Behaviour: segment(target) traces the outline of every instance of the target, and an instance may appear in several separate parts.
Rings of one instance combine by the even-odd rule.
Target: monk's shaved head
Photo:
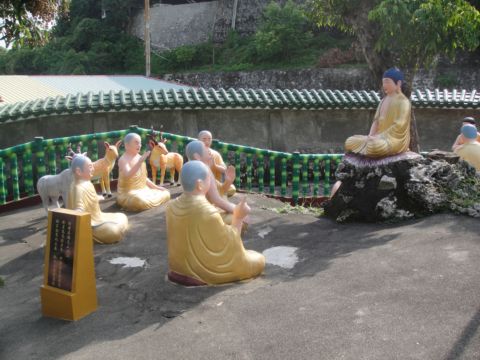
[[[205,150],[205,146],[204,143],[198,140],[196,140],[191,142],[187,145],[185,152],[188,159],[190,161],[195,159],[194,155],[197,154],[202,158]]]
[[[180,182],[185,192],[191,192],[196,189],[196,185],[198,180],[205,181],[209,175],[209,170],[206,165],[200,161],[194,160],[188,162],[183,166],[180,177]]]
[[[203,137],[205,136],[209,136],[212,137],[212,135],[210,131],[207,130],[203,130],[199,132],[197,137],[199,140]]]
[[[467,139],[471,139],[470,140],[478,138],[477,137],[477,128],[473,125],[467,124],[462,126],[461,131],[462,135]]]
[[[71,164],[71,169],[74,173],[77,168],[81,170],[83,173],[85,164],[91,161],[88,157],[80,154],[78,154],[74,156],[72,161]]]
[[[124,141],[125,142],[123,143],[128,144],[135,138],[141,141],[141,137],[136,133],[129,133],[125,136]]]

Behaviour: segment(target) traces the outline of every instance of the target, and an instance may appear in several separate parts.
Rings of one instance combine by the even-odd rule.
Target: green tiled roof
[[[90,113],[114,111],[178,109],[184,108],[191,109],[247,108],[306,109],[316,110],[325,109],[375,109],[381,99],[378,92],[370,91],[310,90],[301,90],[221,89],[217,90],[200,88],[196,89],[173,89],[165,90],[101,92],[52,97],[0,106],[0,123],[10,121],[34,117],[58,114]],[[465,108],[476,109],[480,108],[480,93],[475,91],[457,90],[429,90],[415,90],[411,97],[414,108]]]

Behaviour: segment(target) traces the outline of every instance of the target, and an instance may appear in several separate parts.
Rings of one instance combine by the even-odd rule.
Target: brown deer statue
[[[154,135],[149,135],[149,144],[151,148],[150,160],[149,160],[152,171],[152,182],[155,184],[158,167],[161,171],[160,181],[160,185],[163,185],[166,171],[168,169],[170,173],[170,183],[175,185],[175,170],[179,175],[183,166],[183,156],[177,153],[169,152],[166,146],[167,139],[164,139],[160,132],[160,140],[157,140]]]
[[[104,142],[105,149],[105,153],[104,157],[94,162],[93,163],[93,174],[92,179],[99,179],[102,192],[102,194],[105,198],[105,196],[112,197],[110,186],[110,174],[115,164],[116,160],[119,156],[118,149],[122,142],[123,141],[119,140],[113,145],[109,144],[108,142]]]

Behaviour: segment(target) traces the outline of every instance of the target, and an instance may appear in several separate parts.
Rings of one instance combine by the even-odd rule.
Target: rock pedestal
[[[368,222],[385,221],[396,221],[418,217],[444,211],[452,211],[480,218],[480,178],[473,167],[452,154],[436,151],[424,157],[418,154],[409,152],[381,159],[372,159],[348,153],[336,171],[337,180],[341,181],[341,185],[336,193],[325,205],[325,214],[339,222],[352,221],[364,221]]]

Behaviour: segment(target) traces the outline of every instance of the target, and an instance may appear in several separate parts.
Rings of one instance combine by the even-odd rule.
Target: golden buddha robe
[[[236,192],[236,188],[232,183],[229,188],[226,192],[221,191],[220,188],[222,184],[224,174],[216,169],[215,166],[212,166],[211,169],[214,176],[217,181],[217,187],[219,191],[222,196],[226,194],[229,197],[233,196]],[[215,150],[211,149],[209,149],[210,151],[215,165],[226,167],[226,166],[220,153]]]
[[[111,244],[120,241],[123,237],[128,227],[128,219],[126,215],[122,213],[105,213],[101,211],[98,200],[97,194],[93,185],[90,181],[82,180],[76,180],[71,185],[66,208],[90,213],[92,226],[93,238],[96,242],[104,244]]]
[[[346,140],[345,147],[346,152],[351,152],[374,158],[390,156],[408,151],[410,142],[411,105],[409,99],[400,93],[393,96],[386,112],[385,115],[381,115],[381,108],[383,101],[378,105],[375,118],[378,124],[376,136],[372,138],[361,135],[355,135],[350,137]]]
[[[478,171],[480,171],[480,143],[476,141],[473,142],[465,143],[457,148],[453,151],[462,159],[466,161],[474,167]]]
[[[160,205],[166,202],[170,199],[170,193],[165,190],[150,189],[147,185],[147,173],[146,164],[142,162],[142,165],[135,175],[127,179],[120,171],[118,182],[117,204],[124,209],[130,211],[143,211]]]
[[[169,269],[177,274],[197,280],[210,285],[232,282],[252,278],[261,274],[265,266],[265,259],[263,255],[257,252],[244,249],[242,240],[236,228],[224,223],[217,209],[207,201],[204,195],[191,195],[185,193],[168,204],[166,213],[167,225],[167,238]]]

